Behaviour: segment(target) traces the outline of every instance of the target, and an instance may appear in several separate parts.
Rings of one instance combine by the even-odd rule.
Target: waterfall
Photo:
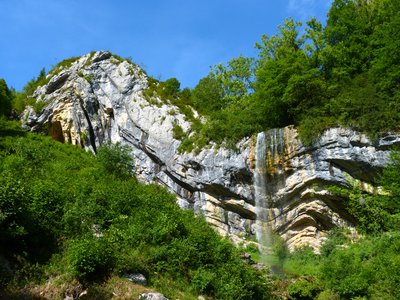
[[[257,139],[255,153],[255,169],[254,176],[255,198],[255,207],[257,219],[255,228],[257,241],[260,245],[260,252],[264,254],[271,243],[271,238],[269,233],[268,224],[268,208],[266,178],[267,155],[266,136],[264,132],[262,132],[257,135]]]

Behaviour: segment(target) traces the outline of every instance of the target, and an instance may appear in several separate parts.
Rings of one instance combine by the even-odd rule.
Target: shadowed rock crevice
[[[343,171],[347,173],[352,177],[366,182],[372,183],[379,173],[384,168],[380,167],[375,167],[365,162],[360,161],[355,161],[340,159],[328,159],[327,161],[331,162],[333,166],[335,166]]]
[[[58,142],[64,143],[65,141],[65,140],[61,124],[59,121],[56,121],[51,123],[50,122],[48,132],[51,137],[55,140],[60,141]]]
[[[61,74],[54,77],[53,78],[47,85],[46,88],[46,94],[50,94],[59,89],[65,84],[68,79],[70,75],[70,73],[69,72],[65,72]]]
[[[84,101],[80,95],[78,94],[77,96],[80,107],[85,117],[87,124],[87,130],[89,137],[90,144],[95,154],[97,151],[96,142],[96,138],[95,134],[91,121],[91,119],[85,107],[85,105]]]

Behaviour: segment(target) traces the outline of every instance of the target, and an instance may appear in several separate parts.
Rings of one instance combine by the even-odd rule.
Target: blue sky
[[[324,22],[331,0],[143,0],[0,0],[2,39],[0,46],[0,78],[4,78],[9,86],[19,90],[44,67],[48,70],[58,62],[68,57],[82,55],[94,50],[109,50],[123,57],[129,57],[144,68],[150,75],[163,80],[174,77],[181,81],[183,87],[194,87],[200,79],[208,74],[210,66],[227,61],[240,55],[255,56],[254,44],[261,39],[262,34],[272,35],[277,33],[277,26],[290,16],[297,20],[304,21],[314,16]]]

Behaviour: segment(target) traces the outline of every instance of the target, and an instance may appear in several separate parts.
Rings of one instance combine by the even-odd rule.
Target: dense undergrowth
[[[264,276],[241,261],[236,250],[229,242],[220,237],[205,222],[202,217],[194,217],[192,212],[179,209],[175,202],[175,198],[164,189],[156,185],[144,185],[137,182],[131,171],[132,160],[127,150],[117,145],[100,148],[96,157],[73,146],[61,144],[46,137],[22,131],[17,123],[1,120],[0,125],[0,258],[1,288],[18,289],[28,283],[39,285],[56,277],[59,285],[75,281],[85,286],[107,281],[109,277],[138,272],[146,275],[151,285],[171,297],[185,297],[190,300],[199,294],[212,296],[218,299],[267,299],[269,292]]]
[[[356,241],[352,240],[349,236],[338,230],[334,230],[322,249],[320,255],[316,255],[311,248],[303,247],[285,255],[280,262],[281,274],[274,280],[274,286],[278,295],[293,299],[399,299],[400,291],[398,283],[400,279],[399,269],[400,265],[400,235],[399,231],[388,232],[378,235],[367,235]]]

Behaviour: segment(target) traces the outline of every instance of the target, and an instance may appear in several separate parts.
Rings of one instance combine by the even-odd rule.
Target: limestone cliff
[[[183,208],[189,208],[204,215],[209,223],[213,225],[221,234],[228,235],[238,242],[256,233],[258,227],[268,226],[286,239],[291,248],[301,244],[308,244],[317,249],[323,240],[327,231],[335,226],[352,226],[351,216],[346,215],[342,201],[329,194],[326,187],[333,184],[346,186],[350,180],[359,180],[367,184],[388,161],[388,147],[400,141],[400,136],[388,135],[373,144],[366,136],[347,129],[335,128],[328,130],[313,146],[305,147],[299,140],[295,129],[291,127],[273,130],[259,134],[259,138],[244,139],[237,146],[237,151],[213,147],[198,152],[180,154],[177,150],[181,142],[174,138],[173,128],[178,125],[186,132],[190,133],[191,124],[180,110],[169,101],[155,95],[150,98],[145,95],[150,86],[150,79],[139,67],[106,51],[101,51],[83,56],[69,66],[57,69],[48,75],[48,84],[37,89],[33,96],[44,103],[44,109],[38,114],[28,108],[22,118],[26,128],[33,131],[44,131],[59,141],[79,145],[93,152],[105,142],[119,142],[130,147],[135,160],[137,177],[143,181],[160,183],[177,195],[177,202]],[[200,117],[193,111],[195,117]]]

